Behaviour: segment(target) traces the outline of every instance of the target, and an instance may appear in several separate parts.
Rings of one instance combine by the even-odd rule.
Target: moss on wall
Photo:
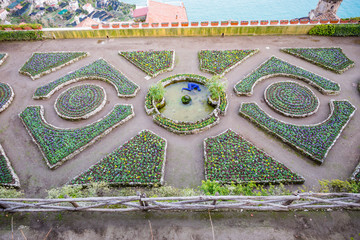
[[[111,38],[122,37],[161,37],[184,36],[220,36],[223,32],[226,36],[249,35],[280,35],[303,34],[307,34],[313,26],[311,25],[289,25],[285,26],[250,26],[228,27],[198,27],[176,28],[156,28],[134,29],[111,29],[89,30],[70,30],[62,31],[56,30],[44,31],[45,37],[50,38],[66,39],[69,38],[106,38],[107,36]]]

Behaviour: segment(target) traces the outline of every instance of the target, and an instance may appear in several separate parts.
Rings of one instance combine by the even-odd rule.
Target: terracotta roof
[[[181,5],[183,6],[178,6],[162,3],[149,0],[148,3],[148,13],[146,18],[146,22],[148,23],[152,23],[157,22],[155,23],[170,22],[188,22],[188,20],[186,10],[183,4]]]
[[[24,8],[19,4],[14,8],[20,9]]]
[[[85,19],[77,25],[75,26],[78,27],[90,27],[95,24],[99,24],[98,22],[88,17]]]
[[[148,12],[148,7],[144,7],[144,8],[135,9],[133,12],[133,17],[135,18],[139,17],[146,16]]]

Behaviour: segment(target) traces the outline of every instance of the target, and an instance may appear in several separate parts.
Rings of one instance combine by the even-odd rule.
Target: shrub
[[[43,32],[41,31],[0,31],[0,41],[20,41],[39,40],[43,40]]]
[[[313,27],[309,32],[310,35],[314,35],[329,36],[333,35],[335,32],[335,26],[333,25],[328,24],[326,25],[318,25]]]
[[[163,84],[160,83],[162,82],[158,82],[158,83],[151,85],[149,89],[149,93],[151,97],[152,97],[155,102],[159,102],[163,99],[165,92],[165,90]]]
[[[215,100],[219,99],[221,93],[226,91],[227,82],[226,78],[222,78],[221,76],[217,75],[216,75],[209,79],[209,80],[206,84],[206,86],[210,92],[211,96],[212,99]]]
[[[313,27],[309,32],[310,35],[332,36],[342,36],[340,37],[349,36],[360,36],[360,25],[358,24],[340,24],[334,25],[329,24],[325,25],[318,25]]]
[[[319,180],[320,188],[320,192],[326,192],[324,193],[335,192],[345,192],[356,193],[360,193],[360,182],[352,181],[344,181],[337,179],[333,179],[335,180]]]
[[[22,191],[18,191],[14,188],[2,187],[0,187],[0,198],[19,198],[24,196],[24,192]]]

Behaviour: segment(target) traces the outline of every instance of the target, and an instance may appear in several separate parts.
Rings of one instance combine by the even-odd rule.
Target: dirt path
[[[9,52],[9,57],[0,69],[2,82],[9,83],[15,91],[15,98],[11,106],[0,115],[0,140],[20,179],[23,188],[28,196],[44,196],[46,189],[61,186],[69,180],[83,171],[142,130],[149,129],[168,140],[167,164],[165,174],[165,180],[167,184],[178,187],[197,187],[204,178],[203,153],[203,140],[207,137],[219,134],[225,130],[231,128],[293,170],[304,176],[308,187],[316,186],[319,179],[348,179],[358,162],[360,153],[360,110],[355,115],[321,166],[301,155],[280,141],[263,132],[248,121],[238,115],[239,104],[243,102],[255,101],[269,114],[279,119],[298,124],[318,123],[324,120],[330,113],[328,104],[330,99],[347,99],[355,106],[360,109],[360,97],[355,85],[360,79],[360,49],[359,38],[335,38],[304,36],[267,36],[249,37],[201,38],[156,38],[112,39],[100,42],[96,39],[52,40],[37,42],[13,42],[0,44],[0,52]],[[186,136],[175,135],[154,124],[151,117],[146,115],[144,108],[144,98],[149,85],[163,78],[179,73],[192,73],[211,76],[198,70],[197,51],[204,49],[252,49],[259,48],[260,52],[246,61],[226,75],[228,82],[229,109],[227,115],[221,118],[220,124],[202,134]],[[263,102],[263,90],[272,82],[289,79],[287,78],[273,78],[262,82],[255,87],[253,97],[236,97],[233,91],[233,85],[272,55],[279,57],[295,65],[299,66],[335,81],[341,85],[341,93],[337,96],[324,96],[310,86],[320,100],[320,107],[317,113],[305,119],[290,119],[277,114]],[[134,99],[121,99],[116,96],[114,88],[110,85],[100,81],[85,81],[98,84],[105,88],[109,100],[104,109],[90,119],[74,123],[62,119],[57,116],[53,107],[56,98],[63,90],[56,92],[49,100],[33,100],[32,96],[36,88],[94,61],[101,57],[108,61],[140,86],[141,90]],[[79,127],[93,122],[106,115],[116,103],[128,103],[134,105],[136,117],[117,128],[101,140],[54,171],[50,170],[43,161],[41,153],[33,142],[19,119],[18,114],[30,105],[43,105],[45,109],[45,116],[48,122],[59,127]],[[19,74],[18,70],[35,51],[43,52],[50,51],[90,51],[90,56],[71,65],[34,81],[26,76]],[[355,62],[356,66],[341,75],[336,74],[279,51],[280,47],[335,47],[341,47],[346,55]],[[145,80],[145,74],[118,55],[117,50],[150,50],[174,49],[176,52],[176,67],[172,72],[162,74],[154,79]],[[65,90],[76,84],[70,84]]]
[[[48,239],[65,240],[76,239],[87,240],[104,239],[109,240],[141,239],[146,240],[159,239],[184,240],[221,239],[286,240],[313,240],[317,239],[340,240],[360,240],[360,211],[335,211],[333,212],[275,212],[271,213],[257,212],[211,212],[214,234],[214,239],[208,212],[200,213],[160,213],[154,212],[146,213],[140,212],[136,213],[118,214],[74,213],[26,214],[15,214],[11,223],[11,215],[5,216],[0,216],[0,240],[12,239],[11,225],[12,226],[14,239],[25,239],[23,235],[29,240],[45,239],[46,234]]]

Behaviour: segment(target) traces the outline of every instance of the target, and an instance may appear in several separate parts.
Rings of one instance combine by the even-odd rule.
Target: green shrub
[[[12,188],[4,187],[0,187],[0,198],[19,198],[24,196],[24,193],[21,191],[17,191],[16,189]]]
[[[335,33],[335,29],[334,25],[320,25],[313,27],[309,32],[310,35],[314,35],[329,36],[333,35]]]
[[[330,25],[319,25],[312,28],[309,32],[310,35],[332,36],[338,36],[342,37],[347,36],[360,36],[360,24],[348,24],[332,25],[328,24]]]
[[[60,198],[64,198],[67,196],[73,198],[97,197],[105,196],[109,195],[110,191],[109,185],[107,183],[103,182],[94,182],[85,187],[77,185],[74,186],[66,185],[60,188],[54,188],[47,191],[48,196],[47,198],[53,199]]]
[[[219,76],[220,75],[216,75],[209,79],[209,80],[206,84],[206,86],[208,89],[211,95],[211,97],[214,101],[215,100],[219,99],[221,93],[226,91],[226,88],[227,84],[226,79]]]
[[[328,193],[329,192],[345,192],[356,193],[360,193],[360,182],[350,181],[344,181],[337,179],[333,179],[335,180],[319,180],[320,188],[320,192]]]
[[[38,40],[42,40],[43,38],[43,32],[41,31],[0,31],[0,41],[21,41]]]
[[[159,82],[160,83],[155,84],[150,86],[149,91],[150,97],[151,95],[155,102],[159,102],[163,99],[165,92],[164,86]]]

